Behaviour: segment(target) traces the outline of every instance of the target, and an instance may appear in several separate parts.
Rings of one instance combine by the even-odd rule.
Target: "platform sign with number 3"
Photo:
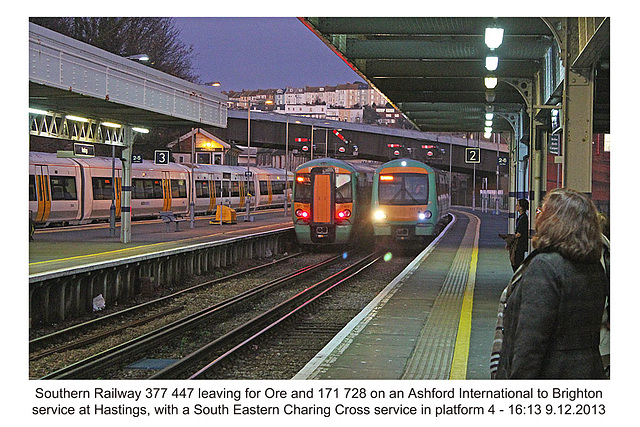
[[[169,155],[169,150],[155,150],[154,157],[154,164],[159,165],[168,165],[170,156]]]

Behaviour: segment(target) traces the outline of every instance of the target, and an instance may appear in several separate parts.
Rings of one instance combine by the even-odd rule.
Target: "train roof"
[[[376,165],[354,161],[347,161],[339,159],[329,158],[325,157],[311,160],[302,164],[296,168],[296,172],[303,169],[320,166],[333,166],[342,168],[353,172],[368,173],[372,173],[376,170]]]
[[[49,164],[70,165],[77,165],[88,166],[98,168],[112,168],[112,158],[99,156],[91,157],[59,158],[56,153],[30,152],[30,163],[36,163],[41,162]],[[170,171],[186,172],[185,167],[175,163],[170,163],[167,165],[157,165],[152,161],[143,159],[143,163],[133,163],[133,169],[155,170]],[[121,169],[121,161],[119,157],[115,157],[115,168]]]
[[[57,153],[37,152],[30,152],[30,163],[39,163],[55,165],[62,165],[73,166],[79,164],[86,166],[105,168],[111,168],[112,162],[112,158],[99,156],[94,157],[62,158],[57,157]],[[152,160],[143,160],[143,163],[133,163],[133,169],[157,170],[187,172],[191,167],[191,163],[179,163],[171,162],[167,165],[156,165]],[[247,170],[246,166],[193,164],[194,172],[213,173],[232,173],[243,174]],[[273,168],[269,167],[252,167],[249,168],[256,173],[276,175],[280,174],[284,176],[284,169]],[[115,163],[116,168],[121,169],[121,159],[116,156]]]
[[[379,172],[383,170],[389,168],[395,168],[408,167],[425,169],[429,172],[433,172],[434,170],[432,167],[422,162],[412,159],[403,158],[401,159],[394,159],[385,163],[381,165],[376,169],[376,173],[381,173]]]

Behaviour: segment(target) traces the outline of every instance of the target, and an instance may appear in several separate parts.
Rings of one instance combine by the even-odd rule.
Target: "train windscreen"
[[[380,174],[379,179],[378,193],[379,203],[382,205],[426,205],[428,197],[428,175],[424,174],[409,173],[405,174]]]

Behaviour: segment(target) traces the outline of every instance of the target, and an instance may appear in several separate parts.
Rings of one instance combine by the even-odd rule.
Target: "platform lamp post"
[[[195,196],[196,198],[195,190],[194,163],[196,163],[196,128],[191,127],[191,168],[190,180],[189,187],[190,185],[189,198],[189,213],[190,229],[195,228]],[[212,82],[201,83],[202,86],[218,87],[222,84],[216,80]]]
[[[310,156],[310,160],[313,160],[314,148],[314,126],[312,123],[311,128],[311,139]]]
[[[194,174],[195,152],[195,147],[196,143],[195,139],[196,129],[192,127],[191,132],[191,162],[190,187],[189,209],[190,229],[195,228],[195,183]]]
[[[116,216],[115,193],[116,189],[115,182],[115,145],[112,145],[112,149],[111,182],[112,187],[111,196],[111,201],[109,223],[109,233],[110,237],[115,237],[116,233],[115,223],[116,221]],[[107,122],[102,122],[101,125],[115,130],[123,128],[121,127],[123,126],[117,123]]]
[[[251,105],[252,107],[251,100],[248,100],[248,115],[247,122],[248,126],[247,141],[247,169],[245,173],[245,179],[247,184],[246,189],[247,193],[246,208],[245,222],[252,222],[253,218],[250,214],[250,208],[251,196],[249,192],[248,193],[251,175],[250,164],[251,138]],[[273,104],[273,101],[267,99],[264,104],[269,105]]]
[[[288,215],[288,159],[289,127],[289,116],[290,115],[286,114],[286,118],[285,141],[285,157],[284,161],[285,177],[285,185],[284,206],[284,216],[287,217]]]

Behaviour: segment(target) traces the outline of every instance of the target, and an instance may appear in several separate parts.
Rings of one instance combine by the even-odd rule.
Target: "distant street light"
[[[146,54],[135,54],[137,55],[132,55],[125,57],[128,59],[140,61],[144,62],[149,61],[150,57]]]

